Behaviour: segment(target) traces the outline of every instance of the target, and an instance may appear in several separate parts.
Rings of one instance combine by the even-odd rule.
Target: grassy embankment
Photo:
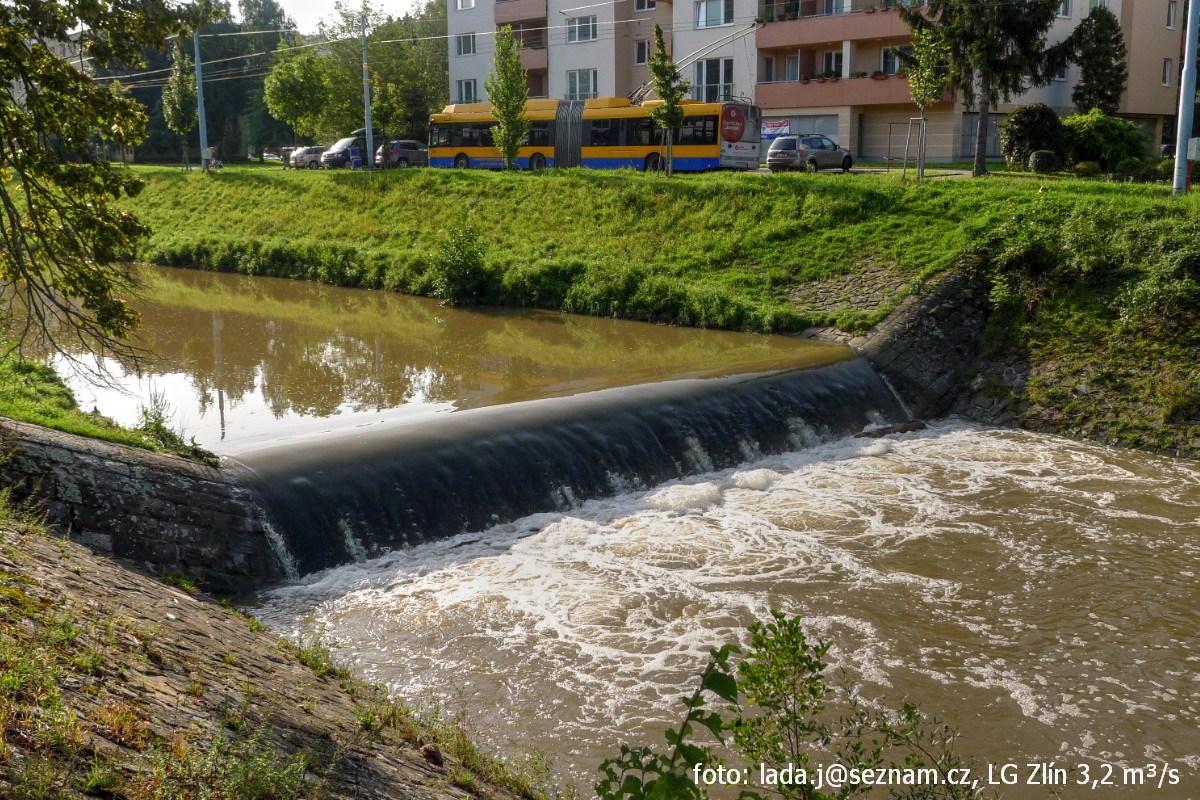
[[[546,777],[541,768],[524,776],[483,754],[470,742],[462,718],[422,718],[336,665],[320,645],[293,646],[264,630],[257,621],[192,594],[186,580],[174,577],[174,588],[131,572],[72,543],[48,536],[36,520],[9,507],[7,491],[0,494],[0,796],[17,800],[68,800],[97,797],[131,800],[309,800],[413,798],[417,800],[463,800],[472,796],[504,800],[539,796],[534,784]]]
[[[1172,199],[1169,187],[1029,176],[901,184],[896,175],[693,175],[668,179],[640,174],[573,171],[526,174],[414,170],[375,174],[300,172],[248,167],[207,175],[161,167],[140,169],[148,188],[128,205],[156,230],[142,252],[150,262],[289,277],[422,294],[433,291],[429,271],[448,230],[469,224],[483,244],[484,303],[540,307],[677,324],[785,332],[819,324],[860,332],[883,317],[903,295],[944,271],[981,267],[993,286],[994,311],[983,355],[1029,368],[1032,380],[1018,390],[991,384],[1029,426],[1179,452],[1200,452],[1200,317],[1200,222],[1197,198]]]

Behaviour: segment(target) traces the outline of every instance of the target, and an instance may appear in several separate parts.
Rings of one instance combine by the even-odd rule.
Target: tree
[[[654,27],[655,41],[655,50],[648,63],[652,88],[660,103],[651,110],[651,115],[655,122],[666,131],[666,154],[665,167],[667,176],[673,175],[673,140],[678,129],[682,126],[685,116],[681,103],[690,88],[690,83],[684,80],[666,49],[662,28],[656,22]]]
[[[1080,79],[1072,91],[1072,101],[1082,115],[1096,107],[1110,117],[1116,114],[1128,82],[1127,51],[1119,21],[1113,12],[1101,5],[1097,5],[1071,36],[1076,62],[1081,69]]]
[[[919,29],[913,31],[913,48],[911,56],[906,56],[910,96],[919,109],[921,122],[921,131],[918,149],[918,181],[924,177],[926,141],[925,130],[925,113],[927,108],[941,101],[950,83],[949,61],[950,57],[950,47],[934,29]]]
[[[527,72],[521,67],[519,45],[512,32],[511,26],[505,25],[497,28],[494,37],[493,70],[485,81],[485,88],[497,122],[492,128],[493,140],[503,155],[507,169],[514,169],[518,151],[529,130],[529,121],[525,109],[528,98]]]
[[[197,96],[193,63],[185,51],[181,42],[177,42],[173,52],[171,72],[163,89],[162,101],[164,118],[167,126],[181,138],[184,164],[190,166],[187,155],[187,135],[196,127],[198,119]]]
[[[978,114],[973,176],[986,175],[986,143],[990,109],[1002,100],[1006,101],[1034,85],[1045,85],[1066,64],[1071,52],[1070,40],[1047,48],[1045,38],[1061,7],[1061,0],[932,0],[924,5],[898,5],[897,10],[913,31],[930,30],[949,46],[949,81],[962,95],[967,108],[977,108]]]
[[[331,90],[326,73],[317,55],[310,50],[305,50],[298,55],[284,56],[272,69],[265,79],[263,97],[267,108],[273,117],[290,125],[300,134],[306,136],[316,136],[322,127],[322,116],[327,106]]]
[[[0,286],[10,315],[14,350],[39,343],[66,355],[62,341],[68,337],[97,355],[134,355],[127,339],[140,317],[127,301],[135,282],[125,263],[132,261],[137,240],[149,231],[117,204],[121,195],[136,195],[143,183],[129,172],[113,170],[109,162],[89,157],[89,143],[97,132],[120,147],[136,145],[145,130],[146,117],[137,101],[98,82],[61,55],[73,42],[99,66],[139,63],[143,47],[161,47],[169,35],[184,35],[210,12],[207,7],[181,6],[161,0],[118,0],[108,3],[75,3],[62,0],[10,0],[0,6]]]

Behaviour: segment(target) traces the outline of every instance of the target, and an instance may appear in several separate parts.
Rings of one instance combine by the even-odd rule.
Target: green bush
[[[1097,108],[1086,113],[1069,116],[1062,123],[1068,161],[1074,163],[1085,161],[1097,161],[1106,169],[1112,169],[1126,159],[1133,157],[1141,157],[1147,152],[1147,143],[1142,129],[1134,123],[1123,119],[1106,115]]]
[[[1136,157],[1128,157],[1119,161],[1112,171],[1112,180],[1131,182],[1143,182],[1157,179],[1158,175],[1157,168]]]
[[[1082,161],[1075,164],[1072,168],[1072,173],[1078,177],[1085,178],[1096,177],[1102,173],[1101,165],[1097,162],[1093,161]]]
[[[483,250],[477,232],[469,225],[462,225],[454,230],[441,243],[429,269],[434,295],[449,305],[478,304],[482,299],[487,281]]]
[[[1058,114],[1046,104],[1036,103],[1017,107],[999,125],[1002,152],[1010,169],[1018,169],[1025,166],[1034,152],[1047,150],[1057,155],[1064,154],[1063,126]]]
[[[1049,150],[1038,150],[1030,154],[1028,162],[1029,169],[1036,174],[1049,174],[1055,171],[1058,166],[1058,158],[1055,153]]]

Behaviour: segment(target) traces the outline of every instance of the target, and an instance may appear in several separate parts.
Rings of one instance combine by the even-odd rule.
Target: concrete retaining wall
[[[175,571],[215,594],[242,597],[286,574],[269,538],[268,529],[248,490],[237,485],[225,472],[184,459],[77,436],[8,420],[0,420],[0,435],[16,446],[12,455],[0,468],[0,481],[14,488],[15,496],[36,498],[42,503],[51,522],[69,533],[70,538],[100,553],[132,562],[156,575]]]

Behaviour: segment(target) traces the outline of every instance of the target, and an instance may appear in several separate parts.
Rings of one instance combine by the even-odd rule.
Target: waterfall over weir
[[[569,508],[583,501],[737,464],[757,456],[801,448],[861,430],[865,425],[903,420],[904,413],[896,397],[865,360],[855,359],[817,368],[719,378],[671,381],[463,411],[407,423],[368,426],[333,436],[295,440],[241,454],[233,462],[245,470],[244,480],[255,489],[301,574],[361,559],[386,550],[485,528],[534,513]]]

